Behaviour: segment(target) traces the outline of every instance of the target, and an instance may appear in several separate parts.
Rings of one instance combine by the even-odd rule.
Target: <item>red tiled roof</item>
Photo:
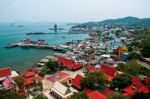
[[[0,69],[0,77],[5,77],[11,75],[11,70],[8,66],[8,68],[4,68]]]
[[[134,94],[136,90],[133,89],[133,85],[131,85],[121,90],[126,93],[123,94],[126,96],[130,96],[134,95]]]
[[[86,66],[86,69],[90,71],[98,71],[99,69],[94,66],[88,65],[90,66]]]
[[[81,49],[85,49],[87,47],[85,45],[81,45],[80,47]]]
[[[144,82],[146,85],[150,85],[150,76],[148,76],[144,81]]]
[[[86,95],[87,94],[90,92],[92,92],[92,90],[90,89],[85,88],[83,91]]]
[[[42,80],[43,78],[37,74],[36,74],[34,78],[36,80]]]
[[[72,83],[72,86],[76,87],[78,89],[82,88],[81,87],[80,81],[84,78],[80,75],[78,73],[74,79],[73,79],[71,83]]]
[[[33,78],[31,77],[29,78],[24,78],[24,85],[26,86],[34,83]]]
[[[135,75],[132,79],[132,83],[135,87],[139,88],[143,86],[142,82],[140,78],[136,76]]]
[[[102,94],[107,95],[112,95],[113,93],[113,91],[108,88],[105,88],[102,92]]]
[[[79,68],[82,67],[82,64],[78,63],[77,63],[73,64],[73,65],[68,68],[70,68],[74,70]]]
[[[118,71],[114,68],[109,66],[102,65],[101,68],[102,71],[108,75],[114,77],[117,72]]]
[[[149,87],[143,86],[139,88],[138,91],[138,92],[149,93],[150,92],[148,88]]]
[[[107,99],[107,97],[103,95],[103,94],[96,90],[91,92],[90,91],[87,95],[91,98],[89,99]]]
[[[61,57],[58,57],[58,63],[64,66],[70,66],[75,63],[74,62],[73,60]]]
[[[48,80],[54,82],[62,79],[69,76],[70,75],[64,72],[59,72],[55,74],[46,78]]]
[[[31,77],[35,75],[35,72],[31,71],[28,71],[24,73],[24,77]]]

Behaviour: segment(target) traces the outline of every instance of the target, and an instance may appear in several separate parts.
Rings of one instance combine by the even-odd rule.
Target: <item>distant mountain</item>
[[[80,24],[73,27],[83,27],[83,28],[87,27],[91,28],[89,27],[100,26],[106,25],[109,26],[125,26],[131,28],[144,28],[142,27],[146,28],[150,28],[150,18],[144,18],[142,19],[134,17],[124,17],[126,18],[111,19],[106,20],[99,22],[91,22]]]

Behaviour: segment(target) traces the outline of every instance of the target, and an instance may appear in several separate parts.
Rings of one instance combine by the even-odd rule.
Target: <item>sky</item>
[[[106,19],[111,19],[124,17],[128,16],[132,16],[142,18],[150,18],[150,0],[0,0],[0,22],[49,22],[79,22],[96,21],[100,21]]]

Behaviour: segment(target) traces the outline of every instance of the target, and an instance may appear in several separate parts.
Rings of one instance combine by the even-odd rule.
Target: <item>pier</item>
[[[5,46],[5,48],[13,48],[17,47],[26,48],[31,48],[44,49],[50,49],[56,51],[65,53],[66,52],[62,47],[58,46],[51,46],[47,44],[26,44],[23,42],[19,42],[17,43],[10,43]]]

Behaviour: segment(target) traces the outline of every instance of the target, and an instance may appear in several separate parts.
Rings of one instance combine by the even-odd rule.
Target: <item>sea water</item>
[[[43,58],[48,55],[54,55],[54,51],[46,49],[41,49],[23,48],[12,48],[8,49],[4,48],[5,45],[9,43],[16,42],[18,42],[25,39],[27,37],[29,37],[32,41],[36,41],[40,39],[46,40],[45,41],[45,43],[47,43],[51,45],[55,45],[62,44],[68,41],[75,40],[83,39],[88,37],[88,34],[74,34],[70,33],[66,34],[62,34],[67,32],[69,32],[68,31],[70,27],[65,24],[58,24],[58,27],[64,28],[64,30],[58,30],[58,33],[54,34],[38,35],[26,35],[26,33],[33,32],[44,32],[53,33],[53,31],[48,29],[53,27],[53,24],[43,23],[26,24],[22,24],[24,25],[23,27],[19,27],[17,23],[12,26],[9,24],[0,24],[0,68],[9,67],[10,67],[14,70],[16,70],[20,71],[25,70],[30,67],[32,66],[39,61],[40,61],[41,58]]]

